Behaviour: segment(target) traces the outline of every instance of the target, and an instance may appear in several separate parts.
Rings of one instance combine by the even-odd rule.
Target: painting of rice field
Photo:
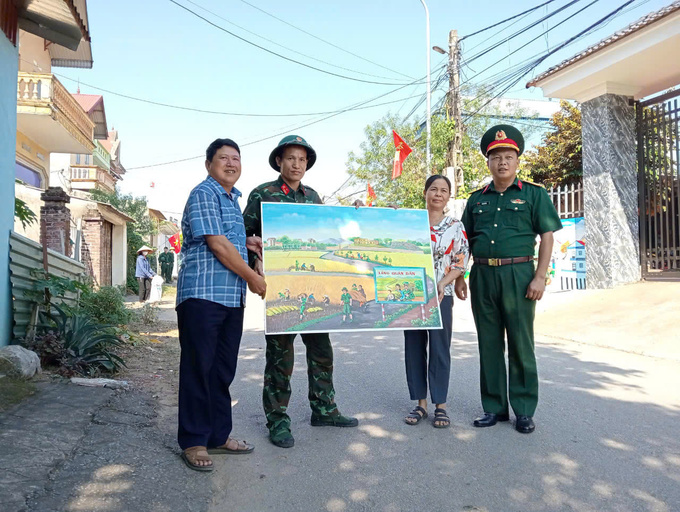
[[[323,332],[419,329],[441,329],[441,321],[434,277],[427,212],[423,210],[335,206],[286,203],[262,203],[262,236],[264,244],[264,267],[267,284],[265,330],[266,334]]]

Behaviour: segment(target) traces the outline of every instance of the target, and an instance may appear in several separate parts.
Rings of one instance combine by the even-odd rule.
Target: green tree
[[[128,262],[127,275],[127,287],[134,293],[138,293],[138,285],[135,275],[137,251],[141,246],[150,244],[150,236],[156,232],[155,227],[148,215],[148,206],[146,197],[136,197],[131,194],[122,194],[117,187],[113,193],[109,193],[98,190],[92,191],[92,199],[107,203],[121,211],[134,219],[134,223],[128,223],[127,230],[127,258]]]
[[[398,205],[402,207],[424,208],[423,188],[427,177],[425,149],[426,139],[424,131],[418,122],[404,122],[393,114],[389,114],[365,128],[365,140],[361,143],[359,152],[349,152],[346,168],[354,186],[364,186],[368,181],[377,193],[376,206]],[[491,126],[500,122],[513,123],[502,116],[522,117],[527,118],[535,114],[522,109],[518,104],[505,104],[502,115],[497,103],[488,103],[492,96],[485,88],[464,91],[463,111],[470,114],[465,120],[462,142],[462,166],[465,184],[456,191],[456,197],[465,198],[489,178],[486,162],[479,149],[479,141],[484,132]],[[442,112],[435,112],[431,120],[432,173],[442,173],[445,168],[446,155],[449,142],[455,135],[455,123]],[[394,128],[413,150],[405,161],[402,175],[395,180],[391,180],[393,160],[395,152],[392,134]],[[526,140],[540,128],[536,126],[521,127]],[[336,198],[341,202],[347,198]]]
[[[541,145],[534,151],[526,152],[524,158],[524,167],[530,174],[532,180],[542,184],[547,187],[569,184],[581,181],[582,177],[582,146],[581,123],[581,112],[578,105],[562,100],[560,104],[560,110],[551,116],[550,123],[552,129],[543,136]]]

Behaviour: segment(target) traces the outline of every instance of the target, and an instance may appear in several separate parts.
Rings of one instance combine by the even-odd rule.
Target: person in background
[[[151,280],[156,274],[151,268],[148,260],[147,255],[154,251],[153,249],[145,245],[140,248],[137,252],[136,268],[135,275],[137,279],[139,287],[139,302],[144,302],[148,300],[151,292]]]
[[[172,272],[174,265],[174,254],[171,250],[170,252],[168,247],[165,247],[163,253],[159,255],[158,260],[161,266],[161,275],[167,284],[172,283]]]
[[[425,184],[424,193],[430,224],[431,247],[434,261],[435,278],[443,329],[429,330],[412,330],[404,331],[406,376],[411,400],[417,400],[419,404],[405,417],[405,422],[410,425],[415,425],[428,416],[427,409],[427,392],[429,381],[430,397],[435,406],[433,426],[437,428],[448,428],[451,422],[446,410],[451,361],[450,350],[452,331],[454,281],[465,273],[469,255],[469,248],[466,233],[462,223],[454,218],[446,215],[445,209],[452,193],[450,179],[440,175],[433,175],[428,178]]]

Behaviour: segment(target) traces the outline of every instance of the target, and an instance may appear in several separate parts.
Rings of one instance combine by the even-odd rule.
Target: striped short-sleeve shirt
[[[224,235],[236,248],[243,259],[247,262],[246,238],[243,217],[238,201],[241,193],[234,187],[229,194],[213,177],[209,177],[191,191],[183,213],[182,224],[183,241],[181,252],[182,261],[178,276],[176,307],[187,299],[194,298],[208,300],[229,307],[241,307],[245,306],[246,286],[245,280],[225,267],[212,252],[205,239],[205,235]]]

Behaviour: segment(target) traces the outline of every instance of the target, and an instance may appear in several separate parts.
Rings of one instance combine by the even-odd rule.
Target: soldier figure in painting
[[[346,287],[342,287],[342,294],[340,298],[343,305],[342,315],[343,314],[342,322],[346,322],[347,316],[349,316],[349,322],[352,322],[353,319],[351,311],[351,302],[352,298],[348,291]]]

